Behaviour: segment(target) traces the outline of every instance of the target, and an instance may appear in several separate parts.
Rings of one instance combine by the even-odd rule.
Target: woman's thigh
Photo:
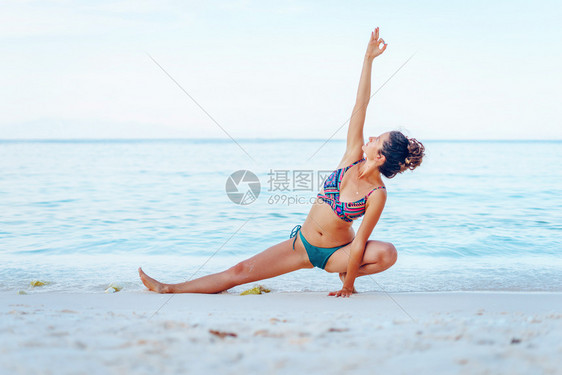
[[[312,268],[300,239],[298,238],[293,251],[293,245],[294,237],[284,241],[272,246],[261,252],[241,262],[229,269],[239,283],[247,283],[277,276],[304,268]]]
[[[396,251],[394,247],[391,243],[374,240],[368,240],[365,249],[361,265],[376,263],[391,258]],[[346,272],[350,254],[350,248],[351,244],[349,244],[337,250],[328,260],[324,269],[328,272]]]

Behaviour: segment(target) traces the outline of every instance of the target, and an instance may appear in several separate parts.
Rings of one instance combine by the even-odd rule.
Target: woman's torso
[[[358,166],[364,159],[360,159],[349,165],[343,162],[344,166],[335,170],[326,180],[319,193],[325,200],[317,197],[302,227],[303,234],[311,244],[321,247],[334,247],[353,241],[356,232],[352,229],[353,220],[363,215],[366,201],[371,192],[379,188],[372,189],[372,185],[364,181],[360,181],[357,174]],[[331,176],[333,181],[329,182]],[[335,208],[336,204],[340,207]]]

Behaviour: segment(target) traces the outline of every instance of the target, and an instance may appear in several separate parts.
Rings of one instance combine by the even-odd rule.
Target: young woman
[[[318,267],[333,273],[338,272],[343,284],[342,290],[329,293],[329,295],[347,297],[356,292],[354,282],[357,277],[385,271],[397,261],[397,251],[391,243],[368,240],[383,210],[386,200],[386,191],[381,175],[390,178],[408,169],[412,170],[421,164],[425,147],[415,139],[409,139],[398,131],[387,132],[375,137],[370,137],[368,142],[364,144],[363,129],[371,88],[371,73],[373,60],[384,52],[387,46],[377,28],[371,34],[363,64],[357,97],[348,129],[346,151],[337,169],[326,180],[304,223],[295,227],[292,232],[290,238],[224,271],[179,284],[163,284],[149,277],[139,268],[140,279],[148,289],[160,293],[217,293],[239,285],[273,277],[304,268]],[[365,215],[356,236],[352,227],[353,220]]]

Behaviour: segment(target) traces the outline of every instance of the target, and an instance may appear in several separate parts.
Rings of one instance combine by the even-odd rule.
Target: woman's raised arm
[[[379,38],[379,28],[377,27],[371,34],[366,53],[364,58],[362,71],[359,84],[356,101],[352,113],[348,129],[347,140],[346,155],[354,161],[362,157],[362,152],[361,147],[364,143],[363,130],[366,114],[367,106],[369,102],[371,93],[371,73],[373,60],[386,50],[387,45],[382,38]]]

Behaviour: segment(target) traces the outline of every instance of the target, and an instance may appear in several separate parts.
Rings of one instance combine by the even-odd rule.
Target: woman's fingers
[[[377,44],[377,46],[380,50],[381,54],[386,49],[387,45],[384,40],[385,39],[380,38]],[[382,49],[381,47],[382,44]]]
[[[375,32],[375,39],[376,41],[379,37],[379,27],[376,27]]]
[[[351,292],[346,290],[338,290],[340,291],[331,292],[327,295],[329,296],[344,297],[349,297],[351,296]]]

